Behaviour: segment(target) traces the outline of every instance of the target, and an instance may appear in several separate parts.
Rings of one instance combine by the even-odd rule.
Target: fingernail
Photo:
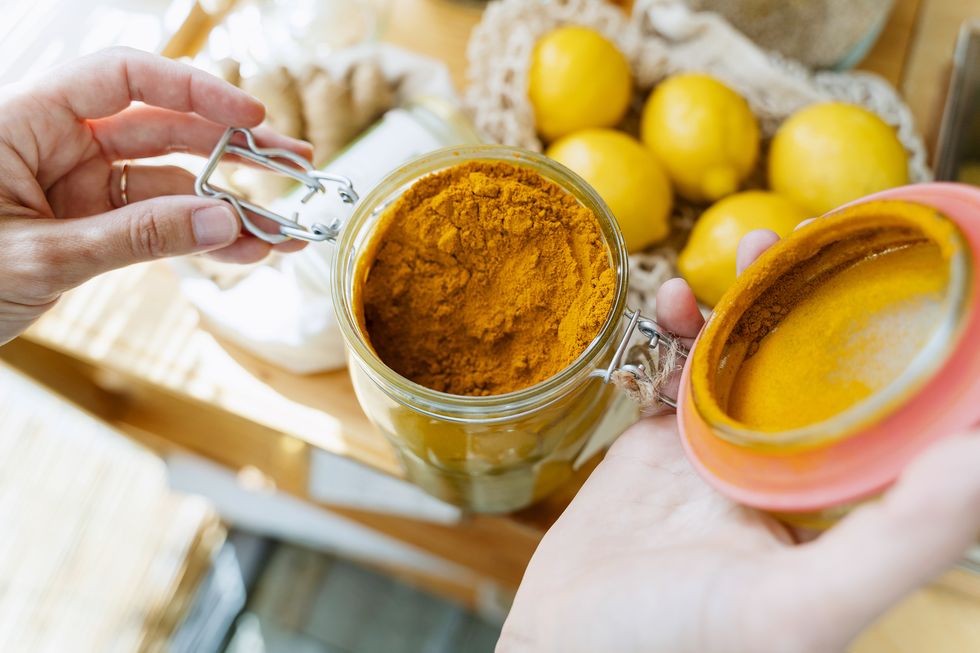
[[[239,226],[238,221],[228,206],[214,206],[195,210],[192,216],[192,224],[196,244],[202,247],[209,247],[231,243],[236,239],[239,233]]]

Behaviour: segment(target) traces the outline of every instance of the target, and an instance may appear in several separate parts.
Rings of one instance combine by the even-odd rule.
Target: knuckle
[[[130,224],[130,238],[135,256],[139,258],[160,258],[166,255],[168,248],[168,239],[157,214],[150,209],[139,214]]]

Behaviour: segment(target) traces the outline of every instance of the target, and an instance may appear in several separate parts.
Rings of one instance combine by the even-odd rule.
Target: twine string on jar
[[[678,337],[664,330],[653,320],[644,316],[640,311],[627,308],[624,315],[628,320],[620,341],[613,353],[607,368],[594,370],[590,375],[617,386],[637,405],[641,414],[646,415],[662,414],[676,409],[674,387],[689,352]],[[642,337],[642,341],[631,345],[638,335]]]
[[[672,412],[677,408],[674,401],[667,393],[672,381],[680,374],[684,359],[679,342],[675,338],[663,341],[662,346],[652,349],[643,345],[638,345],[630,349],[629,359],[634,360],[639,359],[645,361],[640,365],[632,366],[628,369],[617,369],[611,374],[610,381],[624,392],[629,399],[636,403],[642,416],[652,416]]]

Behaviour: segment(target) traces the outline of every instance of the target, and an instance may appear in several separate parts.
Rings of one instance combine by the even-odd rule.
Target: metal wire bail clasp
[[[629,322],[609,365],[605,370],[594,370],[591,375],[602,379],[604,383],[609,383],[617,371],[629,373],[639,382],[655,383],[648,371],[654,364],[651,355],[661,347],[665,348],[667,353],[667,364],[674,366],[675,357],[686,359],[689,351],[682,346],[676,337],[663,331],[657,323],[641,315],[639,310],[633,311],[627,308],[624,313]],[[659,387],[656,387],[656,399],[672,408],[676,408],[676,401],[661,392]],[[629,363],[623,362],[629,351],[647,363]],[[635,333],[639,333],[645,339],[636,347],[631,349],[630,345]]]
[[[258,146],[250,129],[232,127],[227,129],[215,147],[203,170],[196,179],[195,190],[199,196],[224,200],[232,205],[247,230],[255,236],[271,244],[278,244],[290,239],[298,239],[308,241],[334,241],[339,234],[342,223],[340,219],[335,219],[328,226],[317,222],[307,228],[298,221],[299,213],[295,212],[289,217],[281,215],[227,191],[211,185],[210,179],[222,158],[227,154],[258,164],[278,173],[292,178],[305,185],[308,191],[301,201],[304,205],[317,193],[326,193],[325,181],[336,184],[339,196],[345,204],[355,204],[359,198],[349,178],[319,171],[308,161],[294,152],[280,148],[263,148]],[[248,216],[249,212],[279,224],[279,233],[268,233],[257,226]],[[235,134],[242,134],[246,143],[244,147],[230,143]]]

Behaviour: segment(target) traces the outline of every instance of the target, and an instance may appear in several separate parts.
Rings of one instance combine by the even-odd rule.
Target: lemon
[[[581,129],[613,126],[622,119],[628,107],[631,91],[630,67],[623,54],[609,41],[593,30],[577,26],[568,26],[554,30],[540,39],[534,49],[530,63],[528,93],[534,110],[537,129],[547,142]]]
[[[670,184],[655,156],[637,140],[624,133],[609,129],[588,129],[566,136],[551,145],[545,154],[571,169],[585,179],[609,206],[619,225],[629,251],[635,252],[666,237],[669,231],[669,217],[673,199]]]
[[[759,126],[746,101],[722,83],[707,75],[690,73],[673,76],[657,86],[648,99],[643,111],[641,125],[642,140],[651,148],[663,164],[679,195],[696,202],[714,201],[734,192],[755,165],[759,150]]]
[[[907,153],[892,128],[871,112],[854,105],[833,102],[812,105],[797,112],[782,124],[773,139],[769,156],[769,182],[772,189],[783,194],[817,216],[863,196],[908,182]]]
[[[770,229],[782,237],[788,235],[798,224],[809,216],[804,210],[789,200],[775,193],[766,191],[745,191],[724,198],[707,209],[696,222],[687,244],[679,256],[678,267],[699,300],[706,305],[714,305],[736,278],[736,252],[738,243],[743,236],[754,229]]]

